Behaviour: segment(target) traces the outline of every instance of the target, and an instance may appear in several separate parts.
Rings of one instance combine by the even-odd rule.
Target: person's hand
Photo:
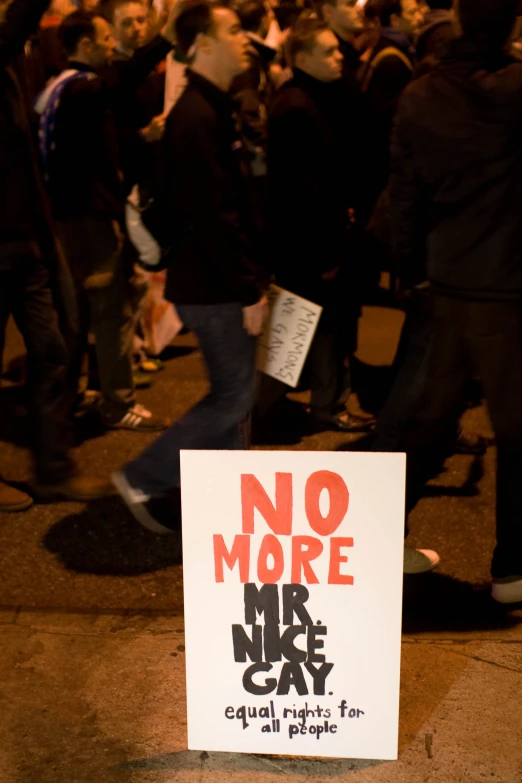
[[[339,266],[338,266],[333,269],[321,275],[322,279],[328,282],[335,280],[339,272],[340,268]]]
[[[268,314],[268,300],[266,296],[263,296],[257,303],[243,308],[243,325],[248,334],[255,337],[259,336],[262,332],[263,326]]]
[[[146,142],[156,142],[161,140],[164,134],[167,114],[162,114],[153,118],[148,126],[141,130],[141,134]]]

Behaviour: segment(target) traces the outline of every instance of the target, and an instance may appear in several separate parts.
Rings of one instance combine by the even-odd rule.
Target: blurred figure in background
[[[100,16],[78,12],[66,18],[60,28],[61,39],[69,58],[69,69],[41,95],[37,107],[40,114],[41,148],[46,170],[48,188],[60,238],[75,282],[81,322],[79,343],[71,366],[71,385],[76,388],[90,329],[94,335],[102,396],[99,411],[101,422],[109,428],[124,428],[136,431],[158,431],[164,424],[142,406],[136,405],[130,354],[134,334],[135,314],[129,300],[128,281],[123,263],[126,239],[122,230],[125,202],[125,185],[119,163],[117,136],[112,108],[131,96],[136,86],[170,52],[171,44],[167,37],[158,36],[119,68],[106,69],[114,54],[115,42],[108,22]],[[163,36],[171,36],[167,25]]]
[[[493,598],[503,604],[522,601],[522,225],[518,208],[522,198],[522,153],[520,143],[522,80],[522,66],[506,55],[519,0],[459,0],[459,14],[463,37],[451,42],[448,53],[430,74],[412,83],[401,101],[392,141],[390,192],[393,245],[404,289],[431,286],[434,333],[421,400],[407,430],[405,446],[408,456],[407,510],[414,508],[428,474],[433,453],[439,448],[461,404],[465,383],[476,374],[480,376],[498,449],[497,484],[497,545],[492,560]]]
[[[427,58],[440,59],[447,51],[449,42],[458,36],[457,21],[453,10],[454,0],[426,0],[428,8],[421,21],[417,35],[416,52],[417,63]]]
[[[282,86],[275,97],[269,117],[267,210],[272,261],[278,285],[323,306],[323,311],[304,371],[311,387],[311,414],[321,425],[345,431],[362,431],[366,426],[358,417],[352,416],[338,402],[343,390],[345,375],[344,360],[348,352],[345,337],[347,321],[355,321],[355,336],[359,307],[353,312],[348,297],[350,281],[349,258],[350,211],[353,193],[350,172],[350,159],[353,152],[346,143],[349,133],[349,105],[343,112],[342,59],[337,38],[325,22],[317,19],[303,19],[291,29],[286,45],[286,55],[294,77]]]
[[[87,500],[106,495],[110,489],[107,482],[79,475],[69,453],[71,438],[70,408],[67,403],[67,349],[59,327],[70,334],[77,322],[70,280],[56,243],[33,141],[30,110],[24,90],[23,55],[25,42],[36,29],[48,0],[15,0],[5,10],[0,26],[0,354],[3,349],[5,326],[11,313],[25,341],[28,357],[27,385],[30,396],[32,445],[34,449],[36,478],[34,490],[38,498]],[[21,511],[33,504],[30,497],[0,480],[0,511]]]

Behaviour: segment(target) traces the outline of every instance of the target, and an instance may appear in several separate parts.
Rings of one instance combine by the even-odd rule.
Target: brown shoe
[[[0,480],[0,512],[20,512],[29,509],[33,504],[33,499],[27,494],[7,484]]]
[[[53,501],[58,500],[66,500],[82,502],[87,502],[108,496],[114,493],[114,489],[110,481],[94,477],[82,475],[77,475],[56,484],[38,484],[34,486],[35,495],[41,500]]]

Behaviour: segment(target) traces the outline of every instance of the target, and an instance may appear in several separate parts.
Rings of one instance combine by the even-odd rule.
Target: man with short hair
[[[172,33],[168,23],[163,33],[137,52],[122,68],[102,71],[114,56],[115,43],[109,23],[97,14],[78,12],[66,17],[60,28],[61,39],[69,60],[69,69],[40,96],[36,109],[41,113],[40,127],[41,145],[51,202],[59,234],[76,286],[81,321],[79,346],[72,363],[72,384],[76,385],[90,328],[94,335],[102,396],[99,412],[104,426],[139,431],[158,431],[164,423],[140,405],[136,405],[130,354],[134,330],[134,313],[130,302],[127,272],[124,268],[125,237],[121,229],[124,217],[125,189],[119,162],[117,136],[111,109],[115,103],[131,98],[135,86],[171,51]]]
[[[135,184],[140,184],[147,191],[151,190],[150,181],[155,171],[155,143],[160,141],[163,136],[166,116],[163,111],[165,84],[165,75],[152,71],[137,84],[131,95],[123,94],[121,99],[113,104],[113,114],[118,135],[119,155],[120,165],[125,177],[125,191],[127,196]],[[108,19],[111,23],[116,45],[111,67],[118,69],[125,68],[128,61],[145,43],[148,35],[148,18],[146,9],[140,0],[112,0],[108,7]]]
[[[233,79],[249,67],[248,40],[235,13],[222,5],[197,0],[180,5],[175,27],[177,49],[188,64],[187,87],[168,117],[164,139],[164,240],[175,260],[168,270],[166,297],[175,303],[181,319],[196,334],[210,380],[210,392],[142,454],[112,477],[117,489],[136,519],[149,530],[166,533],[176,526],[176,511],[168,503],[173,494],[179,504],[180,449],[238,449],[247,447],[245,426],[253,405],[256,345],[266,312],[257,217],[253,203],[253,192],[245,166],[244,152],[234,124],[233,105],[228,93]]]
[[[440,59],[447,51],[449,41],[457,37],[458,33],[455,15],[453,10],[454,0],[426,0],[428,9],[421,21],[417,37],[416,50],[416,56],[419,63],[428,58]]]
[[[349,211],[353,204],[353,179],[350,172],[352,150],[346,142],[349,129],[349,106],[342,106],[342,59],[337,38],[324,21],[308,18],[297,23],[288,36],[285,54],[293,71],[293,78],[278,90],[269,116],[267,212],[274,268],[278,285],[323,306],[323,311],[305,368],[311,387],[311,414],[321,425],[345,431],[362,431],[364,424],[337,404],[343,390],[345,356],[355,351],[355,345],[348,347],[342,337],[349,320],[357,324],[358,304],[353,305],[353,268],[348,269],[350,220]]]
[[[408,510],[414,506],[429,471],[430,457],[447,430],[462,399],[464,384],[476,374],[480,375],[498,450],[497,485],[497,545],[492,560],[493,598],[503,604],[522,601],[522,225],[519,207],[522,200],[522,153],[520,142],[522,107],[522,65],[510,59],[505,52],[515,22],[518,0],[459,0],[459,14],[463,37],[451,42],[448,53],[427,76],[410,84],[401,101],[392,142],[390,192],[393,244],[403,288],[410,289],[429,280],[433,294],[434,334],[422,398],[405,439],[408,456]]]
[[[358,0],[326,0],[322,6],[322,15],[338,39],[339,48],[343,57],[343,76],[347,79],[356,80],[357,73],[361,65],[360,53],[354,45],[356,34],[362,32],[362,13]]]

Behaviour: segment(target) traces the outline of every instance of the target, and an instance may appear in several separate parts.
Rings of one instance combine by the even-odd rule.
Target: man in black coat
[[[266,310],[263,286],[257,218],[252,200],[254,196],[244,164],[244,151],[235,129],[232,102],[228,93],[234,78],[249,67],[248,42],[236,14],[227,7],[197,0],[181,5],[176,22],[177,49],[188,63],[188,85],[168,117],[164,139],[165,211],[164,237],[174,261],[168,270],[166,297],[175,303],[180,316],[198,338],[210,381],[210,392],[141,455],[112,478],[126,505],[142,525],[156,532],[169,532],[174,520],[168,497],[180,491],[180,449],[239,449],[247,447],[245,427],[253,404],[256,348],[256,336],[260,333]]]
[[[118,138],[112,111],[113,105],[132,98],[134,88],[172,49],[172,25],[169,21],[162,32],[119,68],[103,70],[112,58],[115,44],[109,24],[104,17],[76,11],[61,22],[60,37],[69,59],[68,68],[39,98],[36,109],[40,112],[40,139],[52,208],[58,231],[75,283],[80,314],[80,339],[74,362],[77,377],[90,329],[95,337],[102,398],[99,410],[101,421],[109,428],[124,428],[135,431],[158,431],[164,427],[163,422],[140,405],[136,405],[130,353],[134,334],[135,316],[132,300],[134,293],[129,287],[129,272],[124,266],[126,238],[121,229],[125,206],[125,184],[119,161]]]
[[[120,166],[124,176],[125,194],[129,195],[134,185],[139,184],[145,195],[153,192],[156,163],[156,144],[163,136],[166,118],[163,112],[165,85],[165,73],[161,74],[153,70],[142,78],[130,93],[124,93],[111,105],[118,138],[119,158]],[[145,43],[148,33],[148,18],[147,11],[141,0],[113,0],[109,4],[107,11],[108,20],[112,25],[116,46],[110,68],[125,69],[129,61]]]
[[[505,604],[522,600],[522,228],[520,213],[522,198],[522,64],[511,61],[503,52],[515,20],[518,0],[460,0],[459,15],[464,37],[452,42],[448,54],[430,74],[412,84],[404,94],[397,117],[392,147],[390,193],[394,247],[403,287],[410,288],[428,279],[433,291],[434,335],[422,399],[405,441],[409,458],[408,507],[413,507],[429,468],[430,457],[461,401],[464,384],[476,372],[481,378],[498,448],[497,494],[497,544],[492,562],[493,598]]]
[[[309,374],[312,392],[311,413],[317,420],[344,431],[358,431],[363,427],[360,420],[337,408],[337,402],[342,392],[345,356],[355,350],[356,328],[359,309],[350,279],[349,260],[350,210],[353,204],[353,179],[350,175],[351,150],[346,143],[349,130],[349,105],[346,101],[341,78],[342,58],[336,37],[325,22],[317,20],[302,20],[291,30],[287,43],[287,57],[295,76],[277,92],[269,117],[267,217],[272,257],[277,284],[324,307],[305,370]],[[352,345],[348,345],[345,337],[350,333]]]
[[[375,201],[386,186],[388,177],[389,157],[389,146],[393,120],[401,94],[411,79],[414,67],[412,40],[415,21],[414,12],[418,9],[416,0],[368,0],[365,13],[374,13],[380,24],[380,36],[372,50],[365,54],[366,63],[360,70],[361,88],[372,108],[374,126],[372,136]]]
[[[60,333],[58,314],[58,281],[66,276],[54,238],[49,212],[40,178],[39,164],[33,143],[30,113],[23,90],[23,52],[25,41],[34,32],[49,0],[14,0],[0,25],[0,352],[3,347],[7,319],[12,313],[25,341],[28,353],[28,382],[30,386],[32,406],[32,429],[36,468],[35,494],[42,497],[87,500],[106,494],[111,488],[107,482],[75,474],[75,468],[69,454],[70,438],[69,408],[66,393],[67,349]],[[0,511],[22,511],[32,504],[32,498],[0,481]],[[66,307],[64,321],[74,320],[74,308]]]
[[[416,44],[416,58],[418,63],[427,58],[440,59],[447,51],[449,42],[457,37],[458,33],[456,19],[453,9],[454,0],[426,0],[428,9],[423,18],[418,32]]]

